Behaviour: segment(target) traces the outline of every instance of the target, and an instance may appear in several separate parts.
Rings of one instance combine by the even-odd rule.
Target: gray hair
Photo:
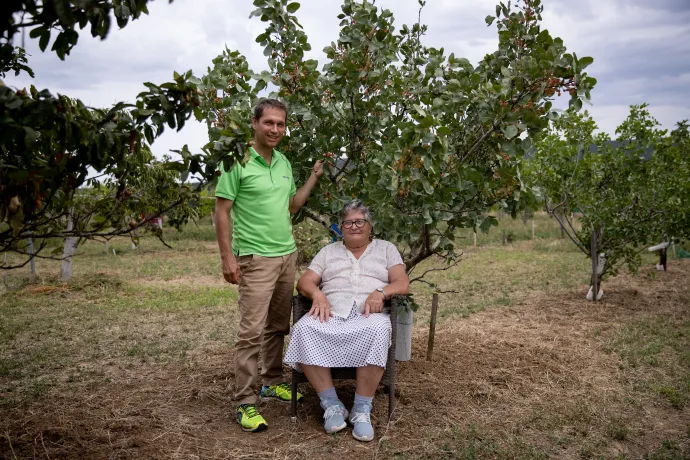
[[[373,214],[369,207],[366,206],[362,201],[358,199],[354,199],[345,204],[340,213],[340,223],[342,223],[348,215],[352,212],[358,211],[362,213],[367,221],[373,226]]]

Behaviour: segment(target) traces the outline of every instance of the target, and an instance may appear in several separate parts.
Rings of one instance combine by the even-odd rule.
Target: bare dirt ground
[[[303,386],[306,401],[300,405],[297,424],[290,420],[289,405],[273,401],[262,403],[261,410],[271,428],[258,434],[244,434],[233,420],[233,351],[230,347],[200,350],[186,366],[167,364],[104,369],[111,377],[111,384],[84,387],[22,407],[14,408],[0,417],[0,458],[224,458],[233,459],[276,458],[587,458],[641,458],[657,449],[667,439],[675,439],[677,459],[690,455],[690,403],[674,407],[651,390],[656,382],[652,369],[626,366],[614,344],[629,324],[659,318],[682,325],[690,322],[690,263],[674,262],[670,272],[654,277],[621,275],[606,283],[604,301],[595,304],[584,301],[584,286],[577,291],[553,294],[538,292],[516,306],[489,309],[466,318],[452,318],[437,326],[433,363],[425,361],[427,332],[421,325],[415,330],[412,361],[399,363],[397,406],[393,423],[386,424],[387,394],[376,395],[374,411],[377,440],[362,444],[351,437],[349,428],[333,437],[323,433],[317,398],[310,386]],[[347,406],[353,399],[353,385],[345,382],[336,385]]]

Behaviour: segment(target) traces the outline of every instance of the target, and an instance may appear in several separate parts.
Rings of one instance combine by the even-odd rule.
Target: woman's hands
[[[330,310],[330,305],[325,294],[319,290],[318,292],[313,294],[313,299],[312,306],[308,314],[321,322],[327,322],[333,315]]]
[[[371,313],[380,313],[383,311],[384,301],[384,295],[379,291],[373,291],[367,298],[365,302],[364,309],[364,316],[368,318]]]

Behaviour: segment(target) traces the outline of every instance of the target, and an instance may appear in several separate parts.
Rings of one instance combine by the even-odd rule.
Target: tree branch
[[[548,200],[545,200],[546,209],[548,213],[555,217],[561,227],[564,231],[564,232],[571,240],[584,254],[589,256],[590,254],[580,242],[574,238],[574,236],[570,234],[569,230],[565,226],[565,225],[559,217],[555,210],[557,208],[550,208],[548,204]],[[559,206],[563,205],[562,202]]]
[[[422,279],[429,273],[436,271],[445,271],[455,267],[460,264],[461,258],[457,257],[452,264],[450,264],[445,267],[439,268],[437,267],[431,268],[425,271],[420,275],[410,280],[410,284],[418,281],[423,282],[427,282]]]
[[[314,221],[320,224],[330,233],[336,233],[331,227],[331,222],[324,216],[312,210],[303,205],[302,210],[306,215],[308,217]]]

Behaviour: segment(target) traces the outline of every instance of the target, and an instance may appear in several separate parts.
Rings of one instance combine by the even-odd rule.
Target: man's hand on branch
[[[318,178],[323,175],[324,171],[323,169],[323,165],[324,161],[322,160],[318,160],[314,165],[312,171],[316,178]]]

